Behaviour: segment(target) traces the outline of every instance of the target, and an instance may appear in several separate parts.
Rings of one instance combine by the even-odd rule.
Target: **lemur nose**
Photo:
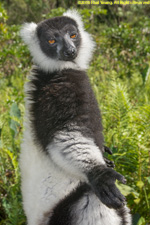
[[[66,57],[73,56],[76,54],[76,49],[74,48],[69,48],[68,50],[64,52],[64,54]]]
[[[72,48],[71,51],[72,54],[74,55],[76,52],[75,48]]]

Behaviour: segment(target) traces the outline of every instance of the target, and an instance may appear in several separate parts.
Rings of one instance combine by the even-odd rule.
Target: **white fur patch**
[[[125,214],[126,225],[132,225],[132,216],[131,216],[129,208],[126,206],[124,206]]]
[[[22,186],[23,204],[26,216],[28,221],[28,225],[39,225],[45,216],[44,215],[45,213],[50,212],[55,205],[68,194],[78,185],[79,181],[73,177],[69,176],[56,166],[50,158],[40,150],[40,148],[33,143],[33,137],[28,123],[25,123],[25,129],[23,142],[21,147],[20,164],[21,173],[22,181]]]
[[[35,33],[37,26],[38,25],[32,22],[30,23],[25,23],[22,28],[20,32],[20,34],[24,42],[29,46],[33,44],[34,44],[35,40],[34,41],[35,35]]]
[[[55,70],[60,70],[69,68],[76,69],[83,69],[83,70],[87,69],[92,56],[95,45],[95,44],[92,39],[91,35],[86,32],[83,27],[83,23],[80,15],[74,10],[70,11],[70,10],[63,15],[69,17],[73,19],[77,22],[81,36],[82,40],[81,46],[78,55],[74,61],[74,62],[54,60],[46,56],[42,51],[40,47],[39,41],[37,35],[36,31],[37,33],[36,27],[37,29],[37,24],[33,23],[25,23],[22,28],[20,34],[25,43],[28,45],[30,51],[33,58],[34,63],[36,64],[42,69],[47,72],[52,72]]]
[[[78,23],[79,30],[84,30],[84,26],[81,15],[76,11],[78,10],[72,9],[74,10],[69,10],[62,15],[65,16],[66,16],[71,18],[76,21],[77,25]]]
[[[47,149],[54,163],[56,163],[58,167],[62,168],[67,173],[69,173],[71,177],[74,176],[81,180],[82,181],[87,181],[87,177],[86,176],[87,172],[92,170],[95,166],[100,165],[104,165],[105,163],[101,152],[94,142],[91,138],[87,138],[82,135],[80,131],[63,131],[58,133],[53,142],[49,145]],[[72,126],[75,128],[75,125]],[[78,126],[77,129],[79,129]]]
[[[87,225],[121,225],[121,218],[119,217],[114,209],[111,209],[107,207],[99,200],[95,194],[91,193],[86,195],[85,195],[73,209],[72,213],[73,215],[73,223],[71,224],[75,224],[80,225],[78,224]]]

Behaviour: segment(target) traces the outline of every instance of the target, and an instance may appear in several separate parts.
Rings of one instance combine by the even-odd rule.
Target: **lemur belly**
[[[78,185],[79,181],[70,177],[69,175],[63,173],[59,168],[55,166],[51,160],[49,155],[43,154],[39,148],[33,143],[32,138],[31,132],[27,129],[24,134],[24,140],[22,144],[22,151],[20,157],[21,164],[22,182],[23,204],[28,220],[28,225],[36,225],[41,224],[40,221],[42,221],[45,213],[50,212],[52,208]]]

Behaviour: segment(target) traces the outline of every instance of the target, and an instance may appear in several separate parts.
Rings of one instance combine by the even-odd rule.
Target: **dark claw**
[[[112,153],[111,149],[106,146],[104,146],[104,152],[106,152],[111,155],[112,155]]]
[[[108,160],[108,159],[104,157],[104,159],[106,163],[107,167],[111,167],[114,168],[115,166],[114,162],[110,160]]]
[[[126,182],[126,180],[124,176],[119,173],[116,172],[116,179],[122,183],[125,184]]]
[[[120,181],[124,184],[126,184],[127,180],[124,178]]]

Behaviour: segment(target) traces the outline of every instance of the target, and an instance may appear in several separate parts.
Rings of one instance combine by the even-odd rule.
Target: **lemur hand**
[[[107,167],[111,167],[114,168],[115,166],[114,162],[110,160],[105,157],[104,158],[104,159],[106,163]],[[104,152],[106,152],[111,155],[112,155],[112,153],[111,149],[106,146],[104,146]]]
[[[88,174],[89,181],[92,188],[95,193],[102,202],[104,204],[108,207],[111,208],[117,209],[124,205],[125,201],[125,197],[122,195],[118,189],[115,184],[116,179],[123,183],[127,183],[126,182],[125,178],[114,170],[110,168],[102,167],[103,168],[98,167],[94,169]]]
[[[107,166],[107,167],[111,167],[114,168],[115,166],[114,161],[112,161],[108,159],[105,157],[104,158],[105,162]]]
[[[104,146],[104,152],[106,152],[111,155],[112,155],[112,152],[110,148],[106,146]]]

